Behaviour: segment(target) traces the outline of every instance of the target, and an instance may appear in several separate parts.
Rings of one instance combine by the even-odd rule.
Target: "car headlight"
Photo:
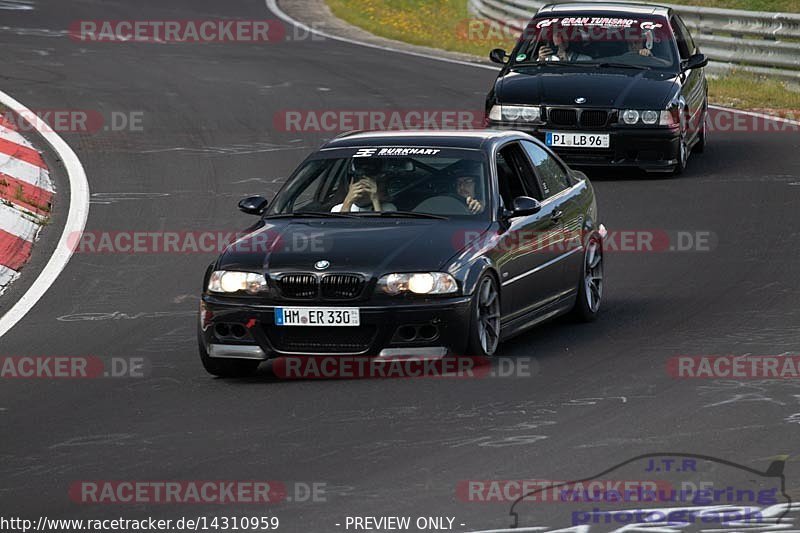
[[[637,110],[633,110],[629,109],[630,110],[625,110],[622,114],[622,119],[625,124],[632,125],[636,124],[639,120],[640,114]]]
[[[644,124],[652,125],[657,123],[660,117],[658,111],[648,110],[641,113],[641,119]]]
[[[214,271],[209,279],[208,288],[208,292],[223,293],[229,293],[246,292],[250,294],[256,294],[267,290],[267,282],[265,276],[257,273],[229,271]]]
[[[430,272],[428,273],[396,273],[388,274],[380,278],[378,285],[381,290],[388,294],[394,295],[406,292],[411,292],[417,294],[447,294],[457,292],[458,288],[457,282],[450,274],[437,272]]]
[[[536,122],[540,120],[541,116],[541,109],[537,106],[522,106],[494,105],[489,114],[490,120],[497,121],[515,121]]]
[[[639,110],[629,109],[623,111],[620,116],[621,122],[627,125],[635,125],[640,123],[646,125],[673,125],[677,123],[674,118],[674,113],[670,110]]]

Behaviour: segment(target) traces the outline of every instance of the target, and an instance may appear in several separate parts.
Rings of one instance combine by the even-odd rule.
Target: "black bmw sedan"
[[[679,15],[669,8],[649,5],[592,2],[550,5],[543,7],[532,19],[510,55],[500,49],[493,50],[489,57],[504,66],[487,98],[486,109],[489,125],[494,128],[523,130],[541,139],[571,165],[581,167],[626,166],[651,172],[682,173],[691,151],[702,152],[706,143],[707,84],[703,68],[707,63]]]
[[[414,132],[354,133],[331,140],[301,164],[270,203],[263,196],[242,199],[239,209],[260,218],[209,267],[204,278],[199,327],[200,356],[207,371],[218,376],[240,376],[253,372],[260,361],[280,356],[329,355],[401,356],[406,355],[493,355],[500,341],[554,316],[569,312],[586,321],[597,316],[603,292],[603,227],[599,222],[593,189],[585,174],[571,169],[541,143],[524,133],[490,130],[470,132]]]

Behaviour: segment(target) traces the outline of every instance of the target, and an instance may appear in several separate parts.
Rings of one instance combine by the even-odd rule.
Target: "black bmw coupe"
[[[271,202],[260,196],[241,200],[239,209],[260,219],[224,251],[205,273],[200,314],[199,344],[202,363],[209,373],[220,376],[242,376],[253,372],[262,360],[283,356],[324,355],[360,355],[381,357],[411,355],[493,355],[500,341],[545,320],[570,311],[583,320],[593,320],[599,311],[603,289],[603,227],[599,222],[593,189],[585,174],[572,170],[540,142],[525,133],[489,130],[469,132],[415,132],[349,133],[329,142],[302,163]]]
[[[649,172],[682,173],[692,151],[701,152],[706,145],[707,83],[703,68],[708,62],[678,14],[668,7],[607,2],[549,4],[541,8],[528,25],[511,54],[499,49],[493,50],[489,57],[503,67],[487,98],[486,109],[489,127],[527,131],[542,140],[571,165],[581,167],[635,167]]]

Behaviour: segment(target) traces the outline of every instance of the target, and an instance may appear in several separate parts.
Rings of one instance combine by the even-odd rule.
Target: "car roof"
[[[481,150],[486,143],[519,136],[519,132],[487,129],[485,130],[463,130],[453,131],[441,130],[431,131],[409,130],[387,131],[364,131],[345,133],[329,141],[322,146],[321,150],[329,149],[348,148],[371,146],[411,146],[442,147]]]
[[[569,3],[550,4],[543,6],[536,15],[545,14],[597,13],[611,13],[618,14],[668,16],[670,8],[665,6],[636,3],[618,2],[567,2]]]

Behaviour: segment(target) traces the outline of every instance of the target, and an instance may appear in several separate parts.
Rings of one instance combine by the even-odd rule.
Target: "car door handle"
[[[559,210],[555,210],[551,215],[551,221],[556,222],[560,221],[560,220],[563,216],[563,211]]]

